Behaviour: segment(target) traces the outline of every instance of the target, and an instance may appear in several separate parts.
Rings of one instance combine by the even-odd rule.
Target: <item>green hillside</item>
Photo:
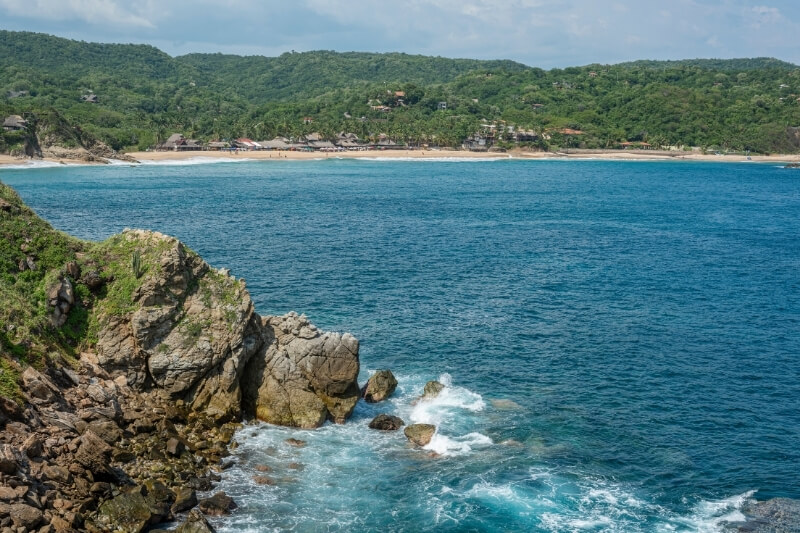
[[[512,145],[511,131],[522,129],[536,133],[534,146],[544,149],[571,147],[602,148],[619,146],[621,142],[645,142],[652,146],[690,146],[761,152],[795,152],[800,150],[800,68],[772,58],[718,60],[646,61],[544,70],[509,61],[483,61],[397,54],[317,52],[289,53],[276,57],[195,54],[174,58],[150,46],[97,44],[72,41],[42,34],[0,31],[0,115],[57,111],[68,122],[117,149],[145,149],[175,132],[203,140],[244,136],[260,139],[320,132],[328,137],[345,130],[370,139],[386,133],[399,143],[433,143],[457,147],[469,136],[496,127],[498,143]],[[0,147],[19,146],[19,134],[6,133]],[[580,134],[562,134],[567,128]]]

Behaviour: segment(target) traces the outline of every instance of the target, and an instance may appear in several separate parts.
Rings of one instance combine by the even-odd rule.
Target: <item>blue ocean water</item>
[[[769,165],[672,162],[534,161],[332,161],[51,168],[34,170],[0,169],[0,179],[16,188],[28,203],[57,228],[84,238],[101,239],[130,226],[176,235],[212,264],[245,279],[261,314],[306,313],[320,328],[352,332],[361,340],[362,382],[375,369],[392,368],[401,385],[388,405],[359,405],[349,424],[305,431],[250,424],[238,434],[237,465],[225,473],[221,486],[241,504],[234,516],[217,522],[220,531],[719,531],[746,498],[800,497],[800,172]],[[410,449],[401,434],[379,434],[365,427],[372,416],[387,410],[408,421],[431,421],[440,428],[429,450]],[[440,378],[451,385],[436,402],[413,404],[426,380]],[[261,463],[272,467],[277,486],[258,486],[252,479]],[[298,450],[283,443],[290,436],[309,442]]]

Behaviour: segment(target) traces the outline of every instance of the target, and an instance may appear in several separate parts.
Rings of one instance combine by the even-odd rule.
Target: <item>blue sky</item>
[[[454,57],[513,59],[530,65],[547,68],[642,59],[720,58],[770,56],[800,64],[800,0],[766,0],[762,3],[737,0],[588,1],[514,0],[405,0],[398,2],[366,0],[171,0],[0,0],[0,29],[39,31],[87,41],[150,43],[173,55],[195,52],[276,55],[290,50],[395,51]]]

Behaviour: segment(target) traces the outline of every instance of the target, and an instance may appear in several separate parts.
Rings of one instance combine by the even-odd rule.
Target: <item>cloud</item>
[[[61,20],[65,21],[77,20],[93,24],[111,24],[117,26],[127,26],[145,28],[154,28],[153,16],[157,13],[158,3],[152,0],[128,3],[111,0],[0,0],[0,8],[13,16],[34,19]]]

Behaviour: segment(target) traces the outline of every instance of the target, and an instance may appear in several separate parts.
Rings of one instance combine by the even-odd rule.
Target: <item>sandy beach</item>
[[[139,161],[150,162],[213,159],[238,160],[310,160],[333,159],[464,159],[519,159],[542,160],[550,159],[656,161],[680,160],[718,162],[800,162],[800,154],[751,155],[749,159],[742,155],[721,155],[686,152],[629,151],[615,150],[572,150],[568,152],[535,152],[516,150],[503,153],[476,152],[453,150],[388,150],[383,151],[333,152],[261,151],[235,152],[205,151],[170,152],[133,152],[126,154]],[[42,161],[55,164],[88,164],[84,161],[46,158],[37,160],[0,155],[0,165],[23,165],[37,161]]]

